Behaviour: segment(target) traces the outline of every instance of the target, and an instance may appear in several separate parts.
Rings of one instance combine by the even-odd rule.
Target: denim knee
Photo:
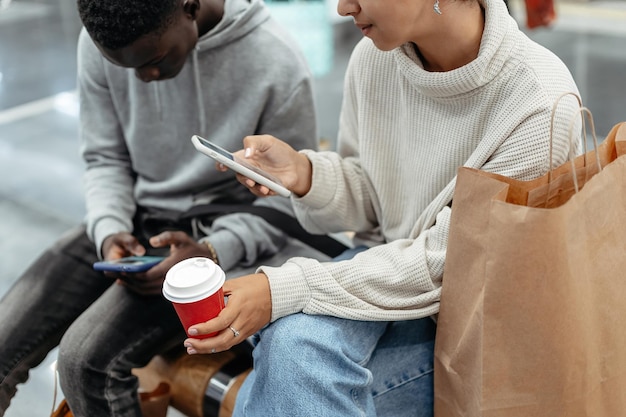
[[[89,379],[88,372],[95,367],[87,363],[90,356],[90,349],[88,345],[84,343],[86,339],[77,334],[78,332],[71,331],[72,327],[70,327],[61,340],[59,346],[57,362],[57,368],[60,376],[63,381],[70,381],[77,386],[82,386],[84,381]],[[70,387],[63,387],[64,391]]]
[[[306,416],[315,415],[323,417],[342,415],[373,415],[374,406],[370,390],[373,375],[365,366],[386,326],[386,323],[353,321],[331,317],[295,314],[280,319],[266,327],[260,334],[260,340],[253,352],[255,371],[245,381],[241,398],[237,400],[237,415],[256,416],[277,415]]]
[[[289,366],[280,367],[289,373],[289,367],[302,368],[304,364],[312,363],[319,365],[334,356],[335,360],[348,361],[361,366],[367,363],[376,345],[378,338],[385,328],[385,324],[377,322],[364,322],[354,321],[327,316],[320,316],[301,314],[293,314],[276,321],[262,331],[261,338],[263,342],[260,347],[263,360],[276,360],[283,364],[289,361]],[[305,374],[316,371],[307,368],[299,371]]]

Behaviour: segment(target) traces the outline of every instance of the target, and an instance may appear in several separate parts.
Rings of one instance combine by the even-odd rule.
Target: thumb
[[[164,247],[171,244],[175,244],[176,242],[174,238],[174,234],[170,231],[166,231],[158,234],[159,235],[152,236],[149,240],[150,244],[155,248]]]
[[[134,236],[131,235],[123,240],[122,245],[124,249],[133,255],[137,256],[141,256],[145,254],[146,250],[139,242]]]
[[[268,149],[271,145],[272,141],[274,138],[270,135],[252,135],[250,136],[246,136],[243,141],[244,151],[244,158],[249,158],[253,156],[256,151],[262,153]]]

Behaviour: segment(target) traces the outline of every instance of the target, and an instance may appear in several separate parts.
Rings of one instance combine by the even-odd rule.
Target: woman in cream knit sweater
[[[433,317],[438,312],[455,178],[458,167],[465,165],[524,180],[534,179],[548,171],[550,115],[554,102],[563,92],[578,92],[569,70],[554,54],[524,36],[501,0],[339,0],[338,13],[352,17],[365,37],[355,48],[346,74],[338,152],[296,151],[270,135],[244,138],[245,157],[278,176],[293,193],[298,219],[309,231],[323,233],[351,230],[368,248],[349,259],[330,263],[295,257],[280,267],[262,267],[257,274],[226,282],[229,304],[217,319],[192,327],[200,334],[220,330],[218,337],[202,340],[188,339],[185,343],[190,354],[222,351],[256,333],[255,368],[238,394],[236,416],[413,416],[432,415],[432,364],[435,326]],[[572,146],[577,153],[579,140],[569,141],[568,125],[579,109],[574,98],[562,100],[555,117],[553,166],[564,162]],[[241,178],[257,196],[268,194],[268,189]]]

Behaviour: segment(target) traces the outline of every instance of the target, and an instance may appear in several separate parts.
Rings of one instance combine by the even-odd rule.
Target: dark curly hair
[[[174,20],[174,13],[182,0],[77,0],[78,11],[83,24],[93,40],[103,47],[114,50],[128,46],[142,36],[151,33],[162,34]]]

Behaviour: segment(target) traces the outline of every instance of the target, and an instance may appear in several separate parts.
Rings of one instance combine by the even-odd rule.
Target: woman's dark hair
[[[128,46],[142,36],[151,33],[159,34],[163,33],[174,19],[174,13],[182,0],[77,0],[78,12],[85,28],[95,42],[108,49],[114,50]]]

